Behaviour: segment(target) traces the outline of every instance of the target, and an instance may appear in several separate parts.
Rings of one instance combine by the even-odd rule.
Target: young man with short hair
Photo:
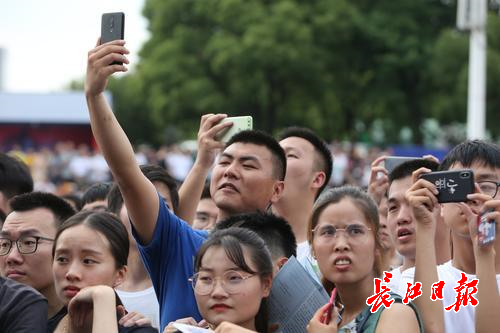
[[[0,275],[30,286],[40,292],[48,301],[49,328],[54,318],[60,316],[63,305],[57,296],[53,282],[52,265],[52,245],[58,227],[61,223],[74,214],[72,207],[62,199],[50,193],[34,192],[15,196],[10,202],[12,210],[6,219],[0,234],[3,245],[0,251]]]
[[[265,242],[271,254],[274,266],[273,272],[276,274],[280,268],[284,265],[291,256],[296,256],[296,248],[297,248],[295,236],[290,226],[286,220],[271,213],[265,213],[259,212],[257,213],[251,213],[236,215],[232,216],[225,220],[220,222],[216,225],[215,230],[220,230],[232,227],[240,227],[250,229],[259,235]]]
[[[396,243],[396,249],[403,257],[403,265],[390,271],[393,275],[390,283],[388,284],[392,292],[398,293],[404,297],[406,293],[407,281],[413,281],[416,254],[416,224],[410,204],[405,196],[407,192],[413,184],[412,173],[421,168],[426,168],[436,172],[439,166],[437,162],[425,159],[416,159],[402,163],[389,174],[389,187],[387,193],[387,223],[391,234]],[[450,233],[449,229],[444,223],[442,216],[437,211],[435,217],[438,222],[435,245],[438,265],[444,263],[451,258]]]
[[[471,195],[467,204],[461,203],[446,203],[440,205],[437,201],[438,190],[434,184],[420,178],[420,174],[431,171],[423,167],[413,173],[413,185],[406,195],[416,220],[417,238],[416,247],[417,253],[416,262],[415,281],[422,282],[422,295],[414,300],[422,314],[427,331],[442,332],[444,327],[446,332],[473,332],[475,328],[475,309],[471,304],[463,305],[456,313],[453,309],[446,311],[442,308],[452,306],[457,299],[457,292],[454,288],[458,286],[458,282],[464,275],[469,283],[476,278],[476,265],[473,242],[470,235],[469,220],[469,214],[479,215],[483,201],[477,199],[477,195]],[[471,169],[474,173],[474,180],[484,197],[498,199],[498,187],[500,180],[500,147],[496,144],[480,140],[464,141],[452,149],[446,156],[441,165],[441,170],[452,170]],[[438,221],[434,215],[441,209],[444,218],[444,222],[450,227],[453,252],[451,260],[440,266],[436,266],[435,235]],[[432,284],[443,280],[445,284],[442,290],[443,300],[430,301]],[[495,256],[494,261],[496,274],[497,289],[489,291],[498,293],[500,285],[500,256]],[[496,253],[500,253],[500,242],[497,237],[493,246]],[[477,288],[481,288],[480,282]]]
[[[289,127],[280,134],[280,144],[284,150],[287,158],[287,170],[285,180],[285,189],[282,196],[273,206],[273,211],[278,215],[286,219],[291,226],[297,240],[297,259],[313,277],[317,278],[317,273],[312,267],[313,259],[310,252],[310,245],[307,239],[308,232],[307,228],[315,201],[329,182],[333,166],[332,156],[327,144],[310,129],[299,127]]]
[[[192,230],[190,226],[169,211],[153,185],[141,172],[136,162],[131,144],[116,119],[103,94],[109,76],[115,72],[126,71],[126,66],[109,64],[115,60],[129,63],[124,54],[129,53],[124,46],[124,41],[113,41],[96,47],[89,52],[85,91],[94,135],[113,174],[123,196],[133,227],[133,233],[137,241],[141,254],[151,278],[160,303],[161,331],[170,321],[190,316],[200,319],[192,288],[187,279],[193,274],[193,258],[207,236],[206,232]],[[275,140],[263,133],[255,131],[246,131],[235,135],[226,145],[221,156],[213,170],[211,182],[211,194],[219,210],[219,220],[235,214],[265,210],[280,198],[284,186],[283,181],[286,169],[286,160],[284,152]],[[214,126],[212,135],[222,128]]]

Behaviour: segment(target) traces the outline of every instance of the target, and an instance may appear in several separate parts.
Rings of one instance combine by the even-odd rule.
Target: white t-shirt
[[[319,271],[318,266],[316,260],[312,256],[311,251],[311,247],[308,241],[307,241],[297,244],[297,249],[296,251],[297,255],[297,259],[299,262],[305,269],[316,281],[321,282],[319,276]]]
[[[391,292],[398,294],[403,298],[406,296],[407,286],[407,282],[414,283],[415,268],[411,267],[401,272],[402,265],[390,271],[393,275],[389,283],[385,284],[391,289]]]
[[[456,332],[475,332],[474,318],[475,316],[475,307],[469,303],[467,306],[462,306],[457,314],[452,308],[451,311],[444,311],[445,326],[445,330],[447,333]],[[454,288],[458,286],[458,282],[461,278],[462,271],[452,266],[451,260],[439,266],[438,267],[438,276],[440,281],[444,281],[445,285],[443,289],[443,305],[445,308],[450,306],[456,302],[457,293]],[[464,273],[467,278],[467,282],[471,282],[471,280],[477,278],[475,274],[470,274]],[[496,274],[497,284],[497,288],[496,292],[497,294],[500,287],[500,274]],[[477,299],[477,294],[474,295]]]
[[[444,310],[444,314],[445,332],[449,333],[462,332],[475,332],[474,315],[475,317],[475,307],[469,303],[467,306],[461,306],[459,312],[457,313],[452,309],[449,311]],[[461,278],[462,271],[454,267],[451,260],[437,267],[439,281],[444,281],[445,283],[443,290],[443,304],[444,308],[451,306],[456,302],[457,293],[454,288],[458,286],[458,282]],[[402,276],[399,284],[400,288],[404,285],[406,287],[406,282],[413,283],[414,277],[414,268],[412,268],[412,274],[407,274]],[[467,283],[477,278],[475,274],[468,274],[463,272],[467,278]],[[500,274],[497,274],[497,295],[500,288]],[[404,294],[398,293],[403,297],[406,295]],[[477,299],[477,294],[474,294],[475,298]],[[406,289],[404,288],[404,293],[406,293]],[[410,269],[405,271],[405,273],[409,271]]]
[[[159,329],[160,325],[159,316],[159,304],[153,287],[140,291],[134,292],[130,292],[114,289],[120,298],[127,311],[130,312],[134,311],[139,313],[145,316],[150,319],[153,327]]]

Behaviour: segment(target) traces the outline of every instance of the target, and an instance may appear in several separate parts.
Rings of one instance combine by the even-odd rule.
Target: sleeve
[[[188,279],[193,273],[194,257],[206,238],[207,234],[196,232],[186,223],[169,211],[161,195],[157,221],[152,239],[149,244],[141,244],[133,227],[132,232],[138,243],[138,248],[146,268],[150,276],[160,304],[161,318],[162,323],[166,320],[171,320],[176,317],[186,314],[191,315],[198,313],[193,294]],[[163,315],[165,305],[169,314]],[[176,303],[175,307],[168,306]],[[189,301],[184,298],[188,297]]]
[[[45,333],[47,330],[47,301],[39,294],[27,288],[18,291],[15,296],[10,299],[5,306],[8,310],[3,318],[0,318],[0,322],[3,322],[5,326],[5,332],[13,332],[20,333],[27,332],[31,333],[36,332]]]

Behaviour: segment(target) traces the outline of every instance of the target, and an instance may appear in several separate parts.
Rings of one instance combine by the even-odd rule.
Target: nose
[[[68,281],[75,281],[81,279],[81,271],[78,263],[73,262],[71,263],[70,263],[67,271],[65,276]]]
[[[19,251],[17,247],[17,244],[13,243],[10,251],[7,255],[5,260],[8,266],[9,265],[20,265],[24,261],[24,257],[23,256]]]
[[[224,170],[224,177],[231,178],[237,178],[237,168],[235,160],[228,165],[226,167]]]
[[[397,217],[397,225],[409,224],[412,220],[412,214],[408,205],[404,204],[403,203],[400,207]]]
[[[223,283],[221,279],[215,279],[213,283],[214,283],[213,289],[211,295],[212,297],[217,298],[225,298],[229,295],[228,294],[223,287]]]
[[[335,239],[334,248],[335,252],[340,252],[347,251],[349,248],[348,236],[345,231],[346,230],[337,230],[337,231],[335,235]]]

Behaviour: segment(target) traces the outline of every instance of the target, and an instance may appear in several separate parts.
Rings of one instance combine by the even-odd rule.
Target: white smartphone
[[[231,137],[237,133],[245,130],[249,130],[253,129],[253,120],[252,116],[240,116],[236,117],[228,117],[222,120],[221,123],[230,122],[234,124],[230,127],[226,128],[218,133],[215,138],[219,141],[224,142],[228,142]]]

